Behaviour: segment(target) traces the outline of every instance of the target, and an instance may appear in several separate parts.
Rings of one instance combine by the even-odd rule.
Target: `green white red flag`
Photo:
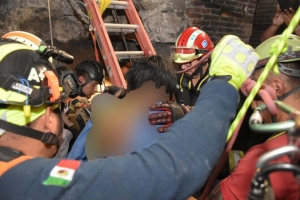
[[[81,162],[77,160],[62,160],[51,170],[50,175],[43,183],[45,185],[66,186],[72,181],[72,180],[76,170],[79,166]]]

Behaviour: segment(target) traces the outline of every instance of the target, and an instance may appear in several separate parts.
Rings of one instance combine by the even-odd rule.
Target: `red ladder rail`
[[[144,27],[134,6],[132,0],[128,0],[112,1],[111,2],[108,8],[120,9],[124,9],[127,18],[130,24],[122,24],[104,23],[97,4],[96,0],[83,0],[91,23],[92,30],[96,37],[97,43],[99,48],[107,70],[113,85],[126,88],[126,83],[119,65],[118,59],[140,58],[141,57],[156,55],[155,51]],[[108,32],[123,32],[125,33],[134,32],[138,43],[142,50],[143,51],[114,51],[112,44],[110,40]]]

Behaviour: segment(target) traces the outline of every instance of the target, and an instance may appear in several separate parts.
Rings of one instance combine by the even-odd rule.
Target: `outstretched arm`
[[[71,181],[67,186],[46,185],[42,184],[50,177],[50,173],[60,161],[56,159],[32,159],[24,162],[11,169],[2,175],[0,179],[0,191],[2,199],[12,199],[16,197],[21,197],[25,199],[31,199],[33,194],[37,199],[69,199],[73,196],[79,199],[158,199],[172,200],[177,199],[186,199],[202,187],[205,183],[215,166],[223,150],[226,140],[229,127],[234,116],[238,98],[238,92],[234,87],[221,80],[213,80],[205,85],[202,91],[202,97],[199,98],[193,110],[180,120],[173,124],[157,142],[142,151],[120,157],[112,157],[104,159],[99,159],[83,163],[78,162],[78,166]],[[17,181],[18,187],[15,186]]]

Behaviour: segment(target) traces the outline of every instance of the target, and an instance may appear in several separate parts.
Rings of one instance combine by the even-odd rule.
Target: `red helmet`
[[[196,27],[189,27],[179,36],[173,48],[175,53],[173,58],[175,63],[184,63],[189,62],[196,59],[200,57],[207,52],[211,51],[214,47],[213,43],[207,34],[203,31]]]

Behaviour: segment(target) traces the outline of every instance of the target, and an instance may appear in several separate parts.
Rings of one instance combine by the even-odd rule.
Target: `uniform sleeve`
[[[232,174],[222,181],[220,185],[223,198],[226,200],[247,199],[250,191],[252,180],[254,178],[256,171],[256,165],[258,160],[261,155],[269,151],[285,145],[287,144],[287,138],[285,134],[281,136],[276,138],[259,145],[257,145],[250,149],[240,161]],[[277,200],[282,200],[299,199],[299,191],[298,185],[295,180],[293,173],[289,172],[274,172],[270,174],[270,178],[271,184]],[[269,163],[271,164],[277,162],[289,163],[289,159],[286,155],[273,161]]]
[[[49,178],[50,174],[59,163],[68,161],[44,159],[40,158],[24,162],[5,173],[0,179],[0,193],[3,199],[15,199],[19,197],[26,199],[100,199],[108,200],[111,199],[126,199],[130,200],[137,199],[162,199],[164,200],[185,199],[202,187],[214,168],[224,148],[229,127],[234,116],[238,98],[238,94],[234,87],[221,80],[215,80],[206,84],[202,90],[202,94],[196,103],[195,108],[183,118],[174,123],[157,142],[141,151],[120,157],[111,157],[104,159],[99,159],[87,162],[80,162],[77,166],[72,177],[68,179],[69,183],[63,187],[43,184]],[[70,176],[63,170],[58,170],[59,175]]]

